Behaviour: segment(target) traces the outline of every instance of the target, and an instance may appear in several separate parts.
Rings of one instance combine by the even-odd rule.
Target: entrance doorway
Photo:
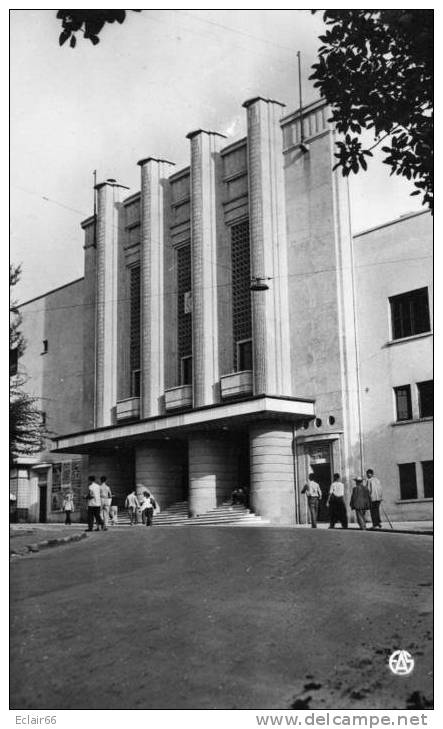
[[[314,474],[315,480],[320,486],[322,493],[322,499],[319,509],[318,522],[329,522],[329,512],[326,503],[329,493],[330,486],[332,481],[332,462],[330,445],[321,443],[305,445],[308,458],[308,472]]]
[[[39,485],[39,523],[46,523],[47,519],[47,485]]]

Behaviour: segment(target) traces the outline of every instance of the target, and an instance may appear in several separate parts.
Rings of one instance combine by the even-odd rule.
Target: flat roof
[[[80,281],[84,280],[84,276],[83,276],[75,280],[62,285],[33,298],[22,303],[18,304],[18,309],[33,302],[46,297],[56,292],[80,282]]]
[[[425,210],[417,211],[404,214],[394,219],[359,232],[353,235],[352,237],[355,238],[362,236],[379,229],[390,226],[409,219],[418,216],[426,214],[430,214],[430,210],[426,209]]]

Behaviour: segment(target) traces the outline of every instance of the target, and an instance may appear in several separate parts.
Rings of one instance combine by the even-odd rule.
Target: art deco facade
[[[418,399],[400,428],[395,424],[401,386],[419,393],[418,384],[432,382],[431,317],[431,228],[428,215],[415,215],[352,239],[347,182],[332,170],[335,131],[327,124],[328,112],[322,100],[286,117],[281,103],[259,97],[244,103],[248,136],[232,144],[215,131],[197,130],[189,134],[190,167],[176,171],[172,162],[152,157],[140,160],[140,192],[125,198],[126,189],[113,180],[97,184],[97,217],[84,220],[85,278],[55,293],[77,301],[62,314],[67,327],[76,327],[74,342],[65,345],[51,364],[57,392],[63,367],[74,359],[81,367],[80,376],[67,382],[53,410],[54,448],[33,464],[22,464],[22,485],[16,479],[15,489],[28,496],[28,517],[60,519],[54,498],[69,483],[77,489],[79,504],[86,471],[107,474],[118,501],[139,481],[151,488],[163,508],[186,499],[193,518],[223,503],[238,483],[249,489],[251,510],[277,524],[304,523],[308,517],[301,487],[312,469],[325,491],[337,470],[350,488],[352,476],[372,466],[385,485],[386,505],[397,518],[429,518],[430,502],[429,471],[432,460],[430,415],[420,416]],[[57,328],[53,322],[45,338],[49,346],[36,372],[30,353],[27,361],[37,387],[48,368]],[[35,300],[22,307],[28,339],[35,340],[39,315]],[[47,321],[53,321],[49,295],[44,298]],[[399,492],[399,478],[407,478],[409,491]],[[414,469],[417,494],[410,484]],[[417,261],[410,265],[411,249]]]

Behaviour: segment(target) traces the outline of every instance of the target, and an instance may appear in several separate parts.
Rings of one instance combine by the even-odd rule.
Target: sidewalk
[[[368,522],[367,527],[367,531],[395,533],[424,534],[432,535],[434,526],[432,521],[420,521],[398,522],[394,521],[391,528],[388,523],[384,522],[381,529],[373,530]],[[304,524],[302,525],[297,525],[293,528],[300,528],[302,529],[311,528],[310,524]],[[326,523],[318,523],[318,528],[323,529],[328,529],[329,525]],[[350,523],[348,528],[350,529],[359,530],[357,523]],[[335,529],[341,529],[341,525],[336,525]]]
[[[42,549],[65,544],[74,541],[78,541],[86,536],[85,531],[86,524],[72,524],[70,527],[63,524],[10,524],[10,555],[22,555],[27,554],[31,551],[39,551],[38,545],[43,543]],[[32,545],[33,549],[27,548]]]

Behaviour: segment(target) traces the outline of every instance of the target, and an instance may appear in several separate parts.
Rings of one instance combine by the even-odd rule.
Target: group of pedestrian
[[[107,477],[103,475],[100,479],[100,484],[97,483],[94,475],[90,475],[88,481],[88,492],[86,496],[88,503],[88,527],[87,531],[93,531],[94,521],[96,525],[96,531],[102,530],[106,531],[108,526],[112,501],[112,495],[111,490],[107,482]]]
[[[125,507],[128,512],[131,526],[140,522],[149,527],[152,526],[153,522],[154,511],[158,509],[158,505],[155,499],[143,484],[137,484],[135,489],[126,497]]]
[[[357,522],[360,529],[366,529],[366,512],[370,511],[373,529],[381,529],[380,506],[383,496],[381,483],[374,473],[373,469],[368,469],[366,473],[366,480],[361,477],[354,477],[355,485],[351,493],[350,508],[355,511]],[[341,523],[342,528],[346,529],[348,525],[348,519],[345,498],[345,488],[339,474],[335,472],[326,503],[329,510],[329,528],[334,528],[337,522]],[[315,480],[315,475],[310,473],[307,482],[302,489],[302,493],[306,494],[311,518],[311,527],[316,529],[317,525],[319,508],[323,496],[320,486]]]

